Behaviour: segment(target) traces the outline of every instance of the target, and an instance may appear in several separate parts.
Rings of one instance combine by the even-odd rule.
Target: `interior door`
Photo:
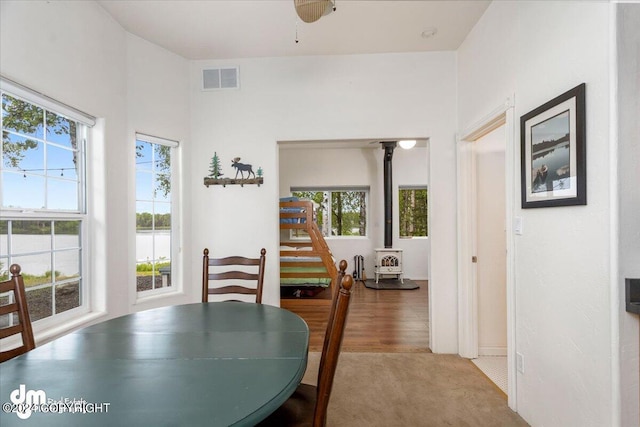
[[[516,148],[517,138],[515,128],[516,121],[513,98],[509,97],[504,102],[480,120],[461,131],[458,143],[458,284],[458,322],[459,352],[461,356],[471,359],[478,359],[480,346],[483,353],[506,351],[506,371],[508,406],[517,412],[517,388],[515,316],[516,300],[515,271],[515,240],[514,236],[516,193],[519,189],[519,178],[515,172],[519,158]],[[493,259],[504,259],[506,282],[504,297],[498,293],[497,298],[491,298],[482,285],[478,285],[478,274],[484,275],[484,264],[478,269],[479,263]],[[497,229],[508,231],[486,233],[492,240],[501,234],[507,244],[501,255],[485,253],[483,245],[487,238],[477,232],[478,228],[489,229],[489,225],[477,223],[487,217],[499,216],[505,220],[505,226]],[[480,208],[486,205],[500,203],[486,198],[486,192],[504,194],[504,210],[499,214],[477,213],[477,198],[481,199]],[[481,178],[486,171],[496,173],[487,179],[481,179],[477,189],[478,180],[477,167],[481,168]],[[503,151],[503,161],[489,161],[494,151]],[[487,331],[506,337],[506,349],[501,341],[488,336]],[[495,137],[494,144],[504,144],[504,150],[491,144]],[[476,164],[476,156],[480,156],[480,166]],[[488,312],[486,306],[490,306],[495,313]],[[506,315],[497,313],[504,308]],[[504,323],[498,323],[500,318],[505,319]],[[495,322],[492,329],[492,313]],[[479,298],[483,299],[481,308]],[[488,279],[480,279],[485,283]],[[480,332],[484,336],[479,339]]]
[[[505,154],[506,148],[505,127],[501,126],[479,139],[474,144],[476,219],[476,268],[478,315],[478,356],[507,356],[507,293],[506,289],[507,275],[506,213],[505,168]]]

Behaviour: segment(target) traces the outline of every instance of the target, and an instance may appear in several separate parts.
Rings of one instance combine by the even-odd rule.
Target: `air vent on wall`
[[[239,86],[238,70],[237,66],[232,68],[208,69],[203,69],[203,90],[237,89]]]

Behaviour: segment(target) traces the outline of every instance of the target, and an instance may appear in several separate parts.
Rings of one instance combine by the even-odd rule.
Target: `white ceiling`
[[[309,25],[298,18],[291,0],[99,0],[99,4],[128,31],[188,59],[222,59],[256,57],[407,52],[456,50],[491,2],[479,0],[464,1],[454,0],[437,1],[363,0],[336,0],[336,11]],[[437,28],[437,34],[430,38],[421,37],[422,31]]]

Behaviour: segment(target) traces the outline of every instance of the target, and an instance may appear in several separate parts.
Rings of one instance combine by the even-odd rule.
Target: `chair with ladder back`
[[[22,345],[6,350],[0,351],[0,363],[25,353],[35,348],[35,342],[30,318],[27,303],[23,278],[21,274],[21,267],[17,264],[12,264],[10,268],[11,279],[0,282],[0,299],[5,299],[10,302],[13,299],[12,303],[0,305],[0,319],[7,319],[8,326],[0,326],[0,339],[4,339],[17,335],[21,335]],[[9,297],[13,294],[12,298]]]
[[[262,247],[259,258],[248,258],[241,256],[232,256],[221,258],[209,258],[209,250],[205,247],[203,255],[202,298],[202,302],[209,302],[209,295],[221,295],[232,294],[255,295],[255,302],[260,304],[262,301],[266,250]],[[247,286],[252,282],[256,284],[253,287]],[[217,284],[218,286],[210,286]]]
[[[351,275],[345,275],[347,264],[343,259],[339,264],[339,271],[337,279],[337,290],[333,300],[326,331],[319,367],[317,385],[300,384],[291,397],[272,414],[257,426],[261,427],[286,427],[297,426],[324,427],[326,423],[328,405],[344,333],[350,300],[353,279]]]

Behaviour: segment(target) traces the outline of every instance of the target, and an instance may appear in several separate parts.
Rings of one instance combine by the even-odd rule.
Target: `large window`
[[[148,293],[153,291],[162,292],[171,288],[172,266],[171,262],[173,225],[172,218],[172,182],[175,178],[172,172],[172,166],[173,152],[177,146],[176,142],[146,135],[137,134],[135,155],[136,159],[136,288],[138,292]]]
[[[424,237],[428,236],[428,192],[426,187],[399,187],[399,230],[400,238]]]
[[[318,207],[316,211],[316,221],[324,236],[367,236],[367,198],[368,190],[363,188],[313,188],[309,189],[297,188],[292,188],[292,195],[304,199],[313,200]]]
[[[82,122],[73,117],[78,112],[54,101],[21,87],[9,84],[2,79],[2,113],[1,122],[2,134],[0,174],[0,280],[8,279],[10,265],[19,263],[25,283],[28,305],[32,322],[53,317],[74,310],[80,312],[88,311],[88,294],[84,270],[85,263],[84,238],[86,234],[85,171],[84,163],[87,126],[94,123],[89,115]],[[1,325],[12,324],[17,320],[6,315],[0,318]],[[0,295],[0,304],[6,304],[13,294]],[[15,93],[5,88],[15,88]]]

